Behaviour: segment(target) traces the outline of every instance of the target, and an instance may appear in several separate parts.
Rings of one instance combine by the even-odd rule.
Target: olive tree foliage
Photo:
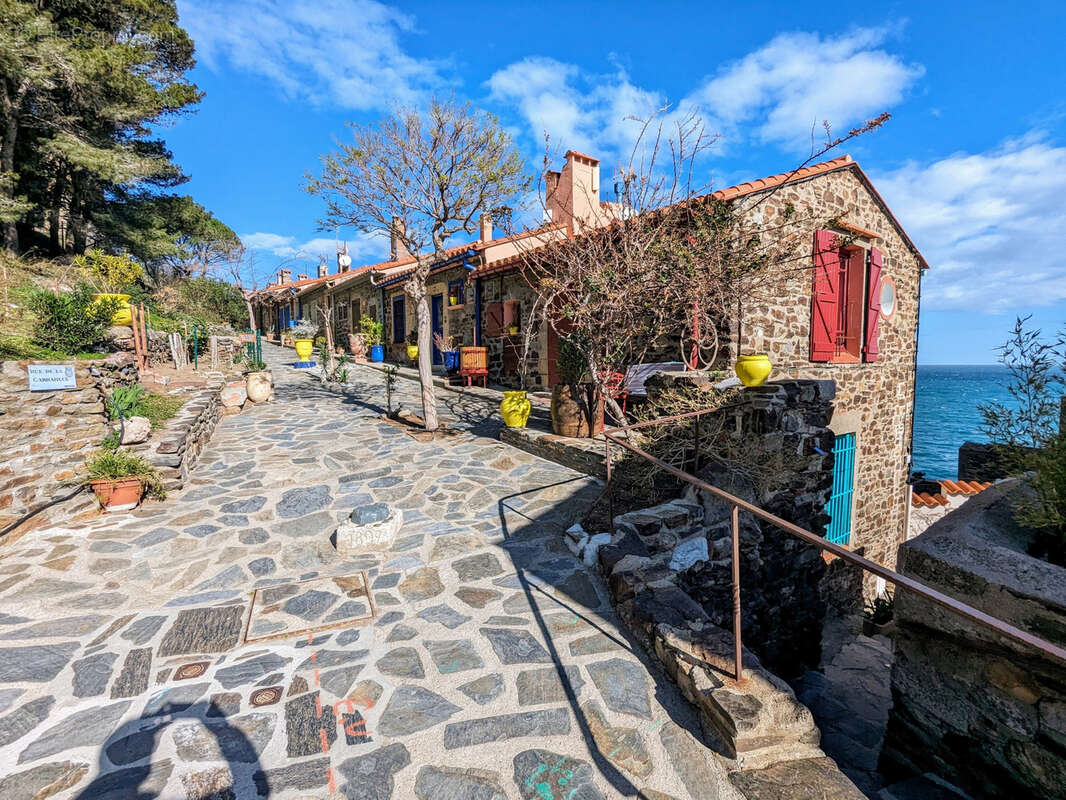
[[[1039,534],[1033,546],[1034,554],[1066,567],[1066,431],[1062,430],[1060,412],[1066,381],[1066,332],[1051,340],[1044,337],[1041,330],[1028,327],[1029,316],[1017,319],[1006,343],[999,348],[1000,361],[1008,370],[1010,377],[1006,387],[1011,400],[1007,403],[996,401],[979,405],[983,431],[997,447],[998,459],[1007,472],[1019,476],[1028,491],[1016,495],[1015,516],[1020,523],[1036,530]]]
[[[431,320],[425,282],[433,265],[443,259],[450,237],[475,232],[482,212],[502,221],[510,215],[513,205],[530,184],[522,157],[496,118],[467,103],[433,98],[425,108],[400,108],[374,125],[349,124],[354,140],[323,156],[320,176],[307,175],[306,190],[324,200],[327,211],[320,223],[324,230],[343,226],[395,237],[414,259],[415,268],[404,288],[416,304],[419,354],[418,363],[426,430],[437,430],[438,424],[431,369]]]
[[[678,113],[665,106],[644,119],[630,118],[636,125],[635,145],[604,185],[614,185],[615,200],[602,204],[597,195],[573,206],[593,211],[561,240],[546,245],[544,236],[517,240],[524,257],[526,279],[542,299],[546,323],[583,354],[586,369],[584,377],[622,425],[627,419],[611,394],[612,382],[631,365],[667,355],[705,368],[717,364],[742,303],[772,296],[788,270],[809,268],[811,226],[824,221],[790,207],[782,214],[767,214],[762,207],[773,191],[738,204],[717,199],[703,171],[707,152],[718,139],[706,130],[700,112]],[[883,115],[835,139],[826,127],[826,139],[796,171],[852,138],[882,125],[889,115]],[[553,184],[541,180],[539,196],[546,212],[557,201],[548,195]],[[546,148],[544,175],[552,161],[550,149]]]

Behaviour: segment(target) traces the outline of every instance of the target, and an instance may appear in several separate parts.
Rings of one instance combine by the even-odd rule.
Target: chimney
[[[404,222],[397,216],[392,216],[392,225],[390,261],[395,261],[410,257],[410,254],[401,237],[405,230]]]
[[[307,280],[309,276],[306,274],[298,274],[297,276],[297,280],[300,281]]]
[[[493,222],[490,214],[486,213],[482,213],[480,217],[480,230],[479,241],[483,243],[493,240]]]
[[[328,266],[323,260],[317,267],[317,277],[322,278],[326,277],[329,273]]]
[[[278,274],[278,281],[279,285],[287,283],[291,281],[291,270],[287,269],[281,269]]]
[[[553,222],[565,224],[571,234],[579,234],[584,230],[598,225],[600,214],[599,160],[575,151],[568,151],[565,156],[566,162],[561,172],[548,172],[545,179],[546,203]]]

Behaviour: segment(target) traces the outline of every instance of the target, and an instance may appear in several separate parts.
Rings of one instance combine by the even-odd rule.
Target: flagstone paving
[[[267,345],[264,350],[278,381],[276,402],[223,418],[184,491],[130,513],[32,532],[0,548],[0,798],[25,798],[363,798],[592,800],[596,798],[739,798],[716,757],[693,740],[697,722],[674,688],[620,631],[599,579],[566,549],[561,534],[600,490],[594,480],[497,442],[498,412],[479,398],[437,390],[445,420],[461,434],[424,443],[380,419],[384,397],[382,374],[358,365],[342,394],[287,366],[292,353]],[[341,557],[330,542],[331,533],[354,509],[374,502],[403,510],[403,524],[389,552]],[[400,380],[396,398],[417,412],[416,385]]]

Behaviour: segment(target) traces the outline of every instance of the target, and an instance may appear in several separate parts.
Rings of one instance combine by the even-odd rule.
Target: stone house
[[[907,483],[910,462],[920,277],[927,264],[862,169],[848,156],[714,192],[714,198],[728,203],[754,226],[769,225],[790,214],[812,222],[792,265],[774,275],[774,291],[745,303],[733,319],[721,322],[729,340],[721,358],[725,367],[740,353],[767,352],[773,364],[775,378],[834,380],[837,390],[833,422],[836,475],[829,511],[832,521],[827,533],[834,541],[863,551],[874,560],[892,567],[897,545],[906,539],[911,496]],[[514,387],[521,350],[521,332],[536,295],[522,268],[529,248],[547,246],[605,223],[611,205],[600,200],[599,161],[570,150],[562,170],[546,175],[548,225],[516,235],[494,238],[492,220],[482,218],[478,239],[447,250],[444,259],[432,267],[428,287],[433,329],[461,345],[480,345],[488,349],[490,380]],[[278,283],[258,294],[264,327],[302,314],[323,291],[330,291],[349,330],[357,330],[361,314],[383,321],[388,358],[406,364],[405,341],[416,328],[414,303],[402,289],[416,262],[394,239],[390,260],[352,270],[338,259],[338,274],[293,281],[283,270]],[[548,389],[557,383],[558,338],[548,325],[541,325],[528,353],[528,389]]]

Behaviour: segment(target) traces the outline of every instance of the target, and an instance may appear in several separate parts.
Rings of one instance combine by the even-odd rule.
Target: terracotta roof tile
[[[928,507],[945,506],[950,503],[949,497],[960,496],[972,497],[978,494],[994,484],[990,482],[940,480],[941,492],[934,495],[927,493],[918,493],[912,492],[912,505],[919,507]]]
[[[808,178],[842,168],[854,162],[850,155],[846,154],[835,159],[805,167],[786,173],[782,173],[764,178],[715,191],[711,196],[719,200],[724,201],[772,188],[788,183]]]

